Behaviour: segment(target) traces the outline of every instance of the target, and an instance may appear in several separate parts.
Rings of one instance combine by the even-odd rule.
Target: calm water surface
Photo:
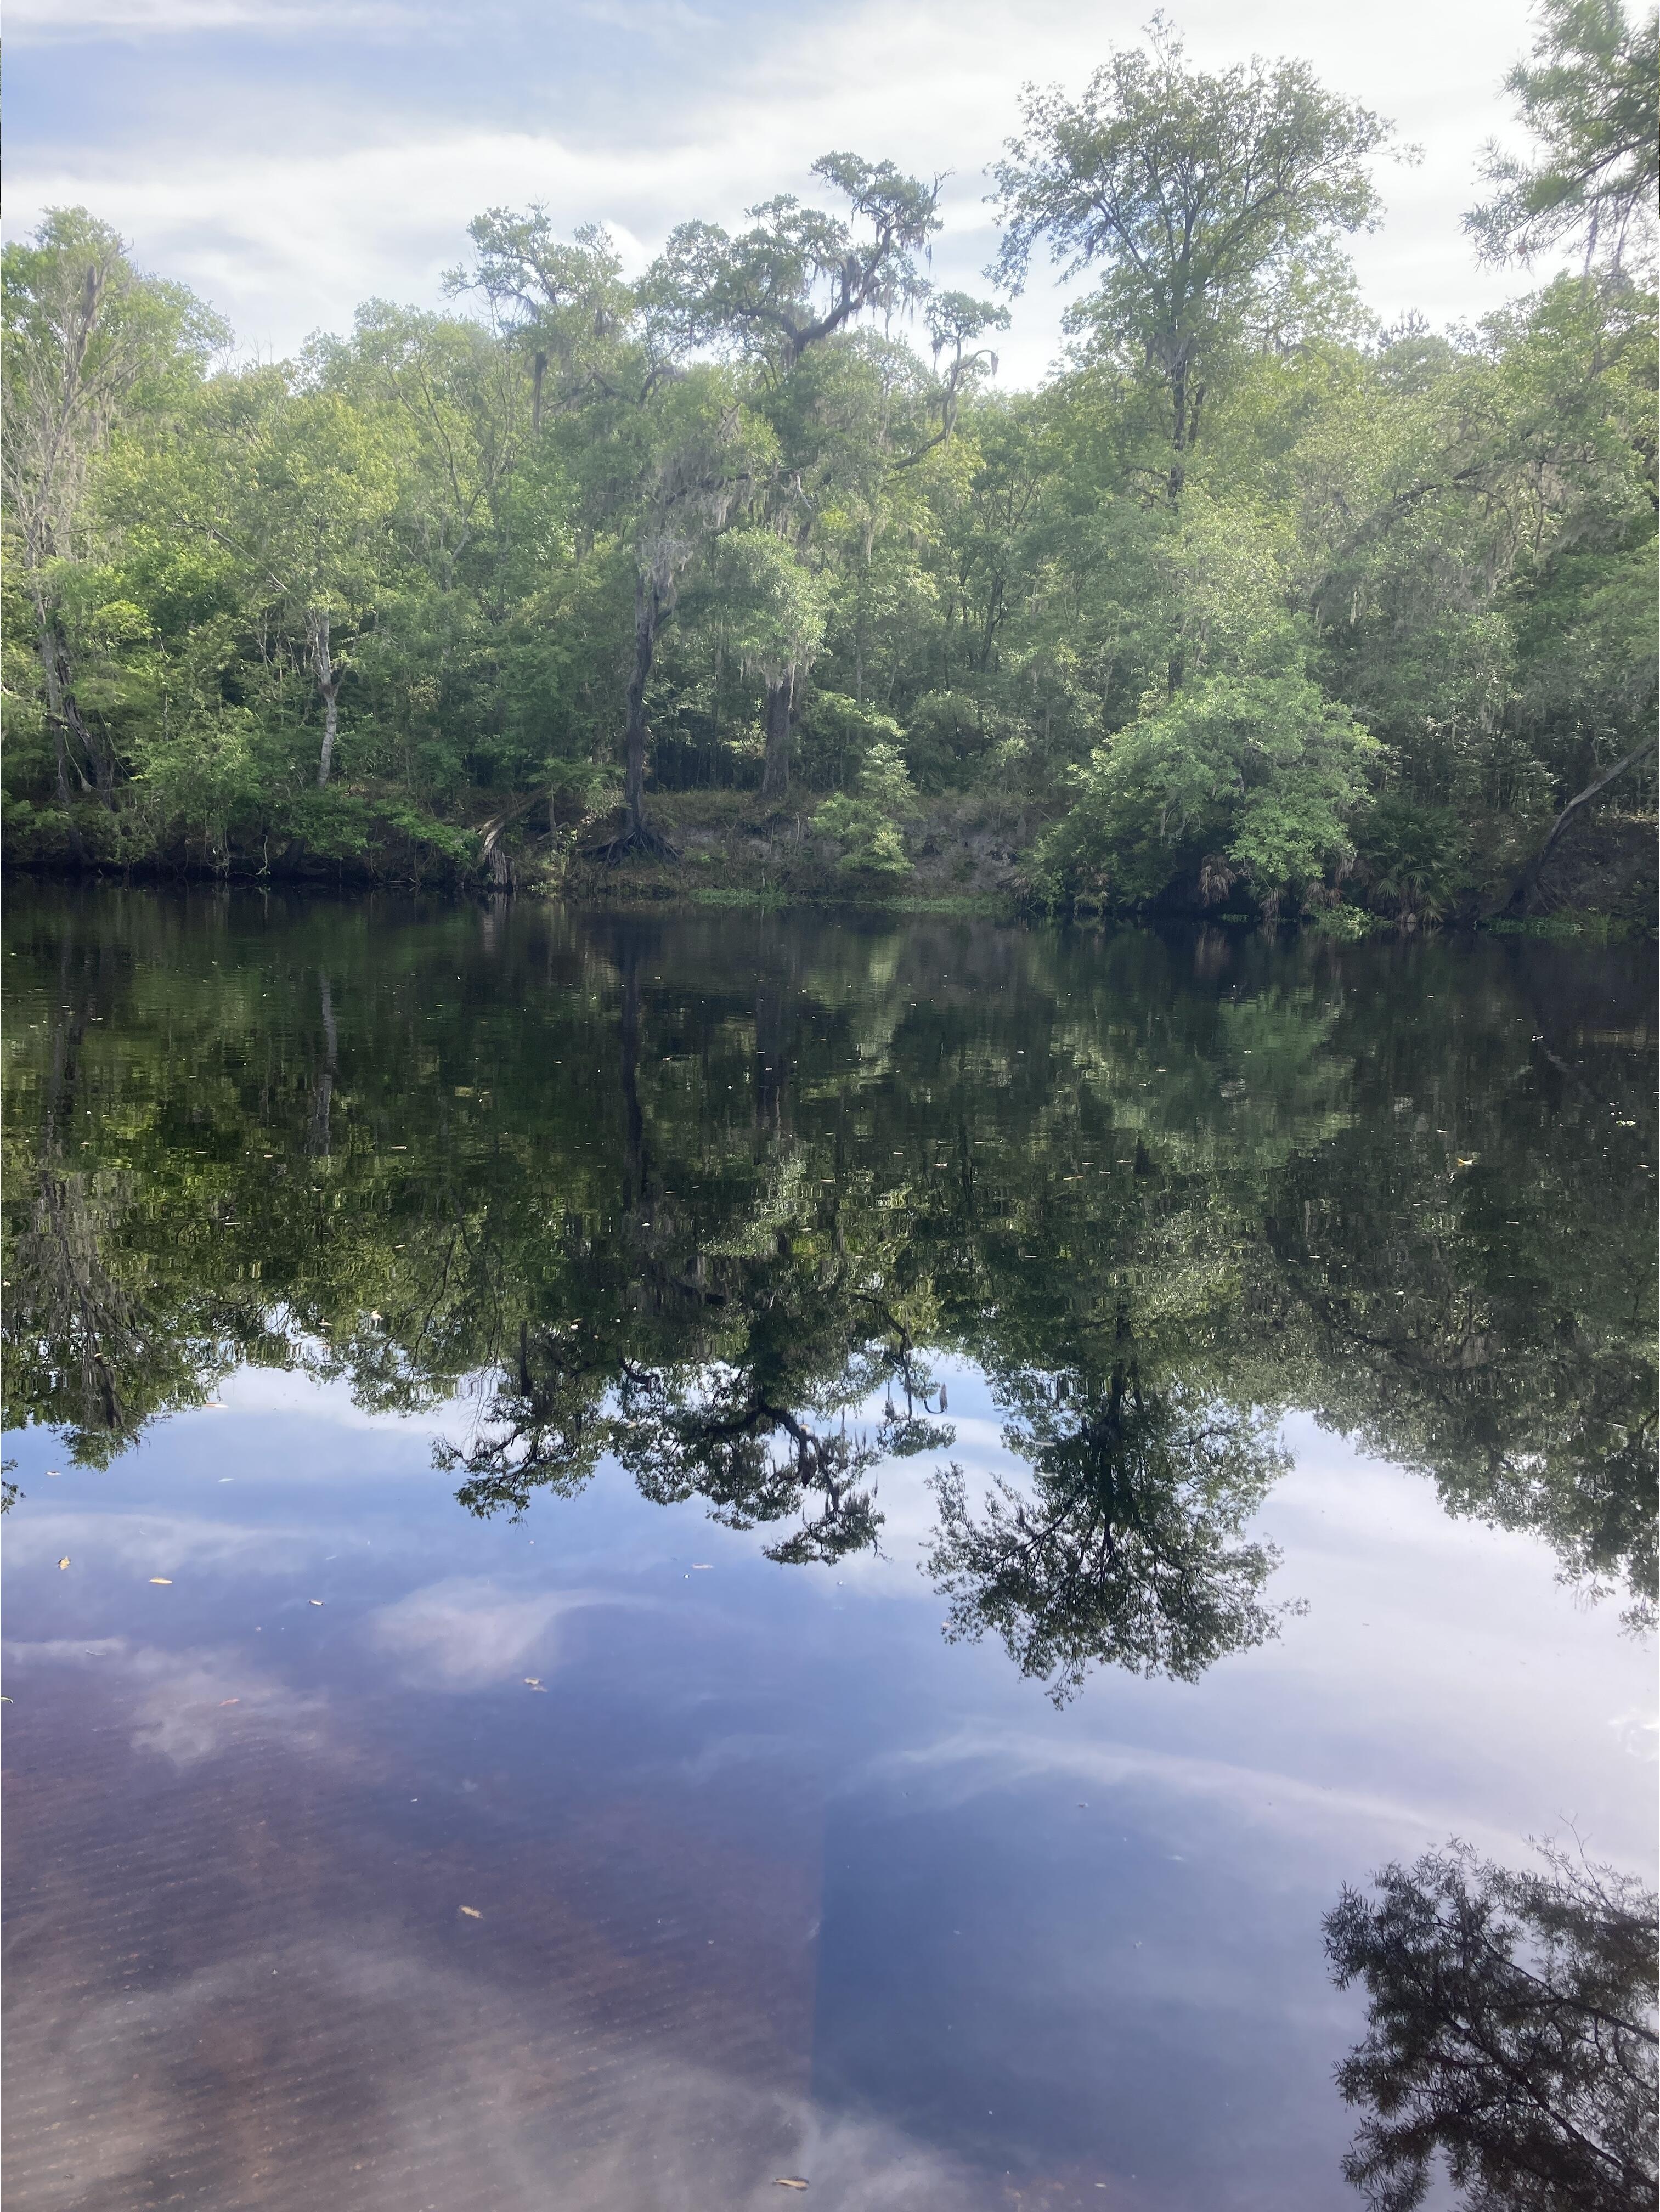
[[[1653,953],[1463,942],[1334,949],[1218,934],[1047,935],[960,922],[608,916],[17,890],[8,929],[6,1394],[17,1499],[7,1520],[8,2201],[18,2211],[777,2207],[793,2175],[818,2207],[1292,2212],[1356,2203],[1339,2169],[1355,2120],[1331,2085],[1365,2008],[1326,1978],[1320,1921],[1342,1885],[1458,1834],[1509,1864],[1571,1824],[1595,1855],[1641,1869],[1654,1855],[1651,1650],[1632,1624],[1653,1583]]]

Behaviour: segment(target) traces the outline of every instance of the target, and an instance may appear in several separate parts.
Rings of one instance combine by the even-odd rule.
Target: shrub
[[[815,830],[840,842],[844,848],[839,865],[844,869],[896,875],[909,872],[913,865],[904,849],[902,821],[914,817],[921,811],[907,765],[897,747],[885,742],[872,745],[860,770],[855,793],[837,793],[815,811],[812,820]]]
[[[1377,903],[1402,914],[1411,912],[1434,916],[1444,911],[1456,896],[1462,868],[1458,820],[1450,808],[1422,805],[1399,793],[1379,796],[1358,826],[1359,852],[1371,891]]]
[[[1241,878],[1267,908],[1353,857],[1347,820],[1365,800],[1366,769],[1382,749],[1342,706],[1331,703],[1300,673],[1211,678],[1183,690],[1097,750],[1076,776],[1075,804],[1040,848],[1040,859],[1073,894],[1086,889],[1121,906],[1150,900],[1183,872],[1200,870],[1219,890]]]

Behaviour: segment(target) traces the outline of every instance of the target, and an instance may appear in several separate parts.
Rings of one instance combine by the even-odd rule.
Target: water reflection
[[[1106,1381],[1017,1375],[1004,1385],[1018,1410],[1004,1438],[1032,1468],[1035,1496],[1000,1480],[977,1516],[960,1468],[934,1477],[940,1528],[927,1565],[949,1604],[953,1638],[996,1632],[1023,1674],[1047,1680],[1057,1703],[1064,1702],[1098,1662],[1191,1681],[1224,1654],[1262,1643],[1288,1607],[1266,1605],[1261,1593],[1279,1557],[1273,1547],[1240,1535],[1286,1462],[1265,1414],[1189,1395],[1179,1384],[1162,1393],[1144,1387],[1137,1365],[1127,1360]]]
[[[1521,2212],[1647,2212],[1656,2200],[1660,2077],[1654,1894],[1614,1868],[1549,1846],[1534,1868],[1505,1868],[1457,1844],[1405,1867],[1391,1863],[1376,1875],[1377,1901],[1348,1887],[1324,1923],[1328,1957],[1339,1987],[1361,1982],[1369,1996],[1369,2033],[1337,2070],[1343,2098],[1368,2112],[1343,2165],[1347,2178],[1383,2212],[1411,2212],[1426,2199],[1441,2161],[1469,2208],[1516,2207]]]
[[[947,1450],[952,1436],[930,1358],[966,1359],[990,1377],[1025,1479],[982,1493],[931,1461],[939,1518],[929,1559],[956,1637],[990,1632],[1062,1698],[1098,1662],[1187,1678],[1272,1632],[1296,1592],[1270,1597],[1271,1535],[1247,1532],[1280,1472],[1274,1430],[1291,1404],[1430,1478],[1450,1511],[1545,1534],[1569,1577],[1644,1614],[1655,1592],[1654,1103],[1648,1083],[1645,950],[1577,957],[1542,947],[1277,949],[1257,941],[1065,939],[958,924],[831,932],[798,920],[581,920],[521,908],[489,918],[195,899],[49,894],[13,902],[8,1110],[7,1420],[61,1426],[76,1461],[106,1466],[159,1414],[206,1400],[234,1366],[265,1364],[343,1380],[366,1409],[433,1412],[465,1390],[474,1418],[436,1448],[472,1513],[513,1512],[580,1488],[610,1455],[659,1503],[700,1498],[727,1526],[764,1529],[774,1560],[826,1563],[879,1545],[897,1461]]]
[[[768,2205],[794,2173],[831,2210],[1334,2212],[1349,2129],[1330,2068],[1363,2031],[1361,1997],[1324,1986],[1319,1918],[1345,1877],[1458,1831],[1503,1863],[1566,1806],[1628,1859],[1648,1849],[1650,1796],[1631,1788],[1647,1677],[1596,1590],[1639,1606],[1652,1585],[1652,1102],[1645,1097],[1649,954],[1438,945],[1334,951],[1225,939],[1057,938],[970,927],[501,915],[14,893],[7,964],[5,1377],[25,1498],[8,1526],[13,2036],[8,2185],[27,2212],[114,2212],[177,2197],[291,2206]]]

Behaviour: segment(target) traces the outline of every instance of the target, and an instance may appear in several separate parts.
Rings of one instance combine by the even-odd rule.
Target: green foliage
[[[1200,876],[1201,896],[1219,896],[1237,879],[1268,909],[1353,856],[1348,821],[1365,794],[1365,773],[1379,748],[1341,708],[1329,704],[1306,677],[1213,678],[1177,695],[1098,750],[1077,777],[1077,801],[1040,856],[1072,889],[1086,888],[1121,906],[1150,901],[1183,871]]]
[[[1582,240],[1588,269],[1600,251],[1618,264],[1629,242],[1645,249],[1654,239],[1654,192],[1660,181],[1660,155],[1653,124],[1660,92],[1660,18],[1653,9],[1633,21],[1621,0],[1543,0],[1532,61],[1516,64],[1505,81],[1539,150],[1532,161],[1489,145],[1482,173],[1498,189],[1495,197],[1465,219],[1486,258],[1529,259],[1552,248]]]
[[[1023,100],[1024,129],[996,170],[1005,234],[998,270],[1018,289],[1040,242],[1069,274],[1099,267],[1099,289],[1072,312],[1073,326],[1091,331],[1112,360],[1163,385],[1169,428],[1169,496],[1183,489],[1186,457],[1198,441],[1206,392],[1265,326],[1281,344],[1304,341],[1331,321],[1330,296],[1346,290],[1334,240],[1372,221],[1378,204],[1366,159],[1387,137],[1387,125],[1365,107],[1327,94],[1304,64],[1253,62],[1216,76],[1187,69],[1182,41],[1159,20],[1146,46],[1118,50],[1093,76],[1079,103],[1029,89]]]
[[[83,210],[58,210],[5,257],[0,655],[8,741],[0,787],[12,854],[27,860],[252,872],[453,870],[503,873],[549,883],[620,797],[626,821],[605,849],[672,857],[645,818],[652,789],[755,789],[779,820],[792,779],[848,802],[827,815],[853,868],[903,872],[903,812],[859,787],[873,747],[896,749],[919,793],[1006,799],[1021,825],[999,860],[1051,903],[1213,902],[1233,882],[1261,908],[1357,896],[1391,916],[1465,915],[1503,905],[1565,804],[1628,758],[1603,805],[1643,812],[1654,799],[1657,341],[1640,214],[1654,33],[1612,0],[1550,0],[1535,56],[1511,81],[1541,149],[1477,225],[1493,251],[1586,234],[1590,260],[1463,331],[1363,331],[1341,242],[1375,217],[1383,123],[1291,61],[1196,70],[1167,27],[1110,57],[1078,100],[1034,94],[998,172],[1009,284],[1042,252],[1087,276],[1067,356],[1040,390],[1001,394],[989,385],[1005,309],[930,283],[937,186],[846,151],[814,165],[830,206],[768,199],[734,232],[687,222],[637,283],[598,227],[561,238],[543,208],[480,214],[441,314],[375,301],[295,362],[226,368],[224,330],[183,290],[136,271],[119,238]],[[306,793],[338,781],[354,803],[318,810]]]
[[[1270,1546],[1239,1540],[1245,1523],[1286,1465],[1268,1420],[1250,1412],[1148,1389],[1133,1366],[1060,1396],[1027,1376],[1012,1394],[1019,1413],[1005,1431],[1005,1442],[1033,1468],[1035,1498],[1000,1480],[977,1519],[958,1468],[933,1478],[940,1527],[926,1568],[949,1603],[952,1640],[998,1633],[1022,1673],[1044,1678],[1057,1705],[1074,1695],[1090,1666],[1104,1658],[1138,1674],[1195,1680],[1223,1653],[1257,1644],[1275,1634],[1280,1611],[1261,1597],[1278,1557]]]
[[[913,864],[904,848],[903,823],[921,811],[908,768],[899,750],[891,744],[877,743],[866,753],[854,793],[838,793],[823,804],[812,817],[814,830],[841,842],[845,848],[839,865],[846,870],[897,876],[911,872]]]
[[[1357,834],[1361,863],[1370,892],[1386,910],[1436,917],[1444,913],[1455,900],[1462,877],[1462,842],[1456,816],[1450,807],[1426,805],[1399,792],[1380,795],[1364,815]]]
[[[1384,926],[1380,917],[1367,910],[1341,900],[1329,906],[1315,908],[1308,924],[1312,933],[1341,944],[1359,943]]]
[[[909,750],[905,733],[892,718],[840,693],[815,685],[810,692],[802,711],[797,738],[798,757],[804,775],[814,787],[842,789],[854,780],[870,748],[878,742]]]

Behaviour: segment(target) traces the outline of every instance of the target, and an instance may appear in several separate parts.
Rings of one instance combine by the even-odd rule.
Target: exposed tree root
[[[679,850],[643,816],[605,842],[587,848],[584,856],[614,866],[631,854],[678,863],[681,857]]]
[[[483,827],[480,854],[488,867],[493,887],[501,891],[513,889],[515,878],[512,861],[503,842],[503,831],[532,806],[541,794],[533,791],[502,811]]]

